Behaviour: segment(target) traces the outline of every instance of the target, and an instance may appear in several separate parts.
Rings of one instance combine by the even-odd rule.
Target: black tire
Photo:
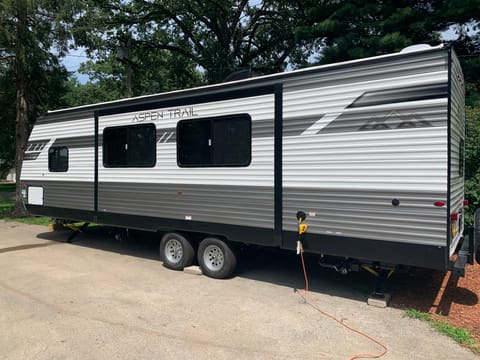
[[[185,237],[177,233],[172,232],[164,235],[161,240],[160,245],[160,257],[165,267],[174,270],[181,270],[193,264],[195,253],[193,246]]]
[[[211,278],[222,279],[230,277],[235,271],[237,262],[236,255],[232,247],[226,241],[213,237],[207,237],[200,243],[198,251],[198,261],[203,273]]]

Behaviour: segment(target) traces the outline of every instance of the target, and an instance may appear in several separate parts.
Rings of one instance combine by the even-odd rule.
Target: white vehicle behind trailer
[[[166,266],[179,270],[193,263],[196,251],[203,271],[213,277],[228,277],[235,268],[235,244],[249,243],[295,250],[297,236],[297,210],[308,214],[309,231],[304,238],[304,250],[308,253],[337,256],[345,264],[372,264],[379,268],[400,265],[448,269],[463,240],[464,188],[464,83],[459,61],[450,47],[438,46],[231,82],[50,112],[36,122],[29,139],[21,178],[27,209],[34,214],[99,223],[119,227],[164,232],[160,250]],[[472,246],[467,249],[465,243],[461,259],[472,262]]]

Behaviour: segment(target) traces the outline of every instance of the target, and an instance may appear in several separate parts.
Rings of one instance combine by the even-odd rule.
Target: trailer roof
[[[120,106],[127,106],[140,103],[148,103],[163,99],[166,96],[178,95],[183,96],[196,92],[208,90],[218,90],[241,85],[247,86],[262,83],[269,83],[273,81],[300,74],[319,72],[352,65],[359,63],[374,61],[398,57],[410,56],[414,53],[423,53],[447,49],[449,45],[441,44],[425,48],[421,47],[404,52],[400,52],[353,60],[309,67],[296,70],[289,71],[233,81],[201,86],[193,88],[183,89],[141,96],[91,104],[56,110],[48,111],[46,116],[51,115],[59,115],[63,113],[77,111],[92,111]]]

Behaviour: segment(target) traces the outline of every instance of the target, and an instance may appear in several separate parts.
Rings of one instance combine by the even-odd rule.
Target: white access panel
[[[27,200],[28,204],[33,205],[42,205],[43,207],[43,187],[35,187],[32,186],[28,187],[28,195]]]

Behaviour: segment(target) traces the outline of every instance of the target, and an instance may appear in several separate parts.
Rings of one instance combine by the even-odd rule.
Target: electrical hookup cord
[[[364,337],[381,347],[383,350],[381,353],[376,355],[372,354],[357,354],[351,357],[350,360],[366,358],[376,359],[384,356],[388,352],[388,348],[382,343],[371,336],[363,332],[352,327],[323,310],[314,302],[307,299],[309,289],[309,285],[303,253],[303,246],[302,242],[303,238],[303,234],[306,232],[307,226],[301,223],[305,220],[305,214],[303,213],[304,216],[302,220],[297,214],[299,234],[299,239],[297,242],[297,254],[300,255],[301,261],[305,282],[305,290],[296,290],[296,292],[299,296],[303,298],[305,302],[319,312],[324,316],[338,323],[347,329]]]

